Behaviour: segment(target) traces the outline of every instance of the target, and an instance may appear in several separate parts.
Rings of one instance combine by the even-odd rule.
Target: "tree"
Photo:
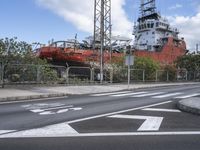
[[[49,81],[54,81],[54,78],[57,79],[57,75],[56,71],[51,68],[50,67],[46,60],[43,60],[37,57],[34,53],[31,45],[24,41],[19,41],[16,37],[14,38],[8,39],[10,38],[0,39],[0,63],[1,61],[4,67],[4,79],[10,81],[15,82],[22,81],[20,82],[32,81],[36,81],[40,72],[44,72],[43,73],[42,75],[44,79],[49,79]],[[38,65],[42,65],[46,67],[38,67]],[[43,69],[39,71],[38,70],[38,69]],[[51,77],[48,76],[51,75]]]
[[[200,54],[198,53],[190,53],[182,57],[179,57],[176,62],[176,66],[179,68],[183,68],[187,70],[188,71],[196,71],[200,70]]]
[[[155,80],[156,74],[155,76],[156,70],[158,70],[160,68],[159,63],[150,58],[146,57],[137,57],[135,61],[134,68],[135,69],[141,69],[145,70],[145,80]],[[141,79],[141,74],[139,74],[137,75],[140,76]]]
[[[133,65],[131,69],[135,71],[131,71],[131,80],[138,80],[142,81],[143,79],[143,69],[145,72],[145,80],[155,80],[156,76],[156,70],[158,70],[160,68],[159,63],[150,58],[144,57],[137,57],[136,59],[135,57],[134,67]],[[127,69],[125,65],[124,64],[124,60],[125,58],[123,56],[123,60],[117,61],[119,62],[112,65],[114,69],[114,81],[126,81],[127,79]]]
[[[188,74],[188,79],[191,80],[198,78],[200,78],[200,53],[196,52],[198,53],[190,53],[182,57],[179,57],[176,62],[176,64],[177,68],[182,69],[186,69],[188,73],[187,76]]]

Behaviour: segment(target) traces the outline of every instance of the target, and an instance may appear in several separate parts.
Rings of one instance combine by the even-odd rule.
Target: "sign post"
[[[128,90],[130,86],[130,72],[131,74],[130,70],[130,66],[133,66],[134,64],[134,57],[135,56],[131,55],[131,46],[127,46],[127,51],[125,61],[126,66],[128,66]]]

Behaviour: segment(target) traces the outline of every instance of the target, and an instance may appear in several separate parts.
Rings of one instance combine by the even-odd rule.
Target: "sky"
[[[94,0],[1,0],[0,9],[0,38],[8,37],[9,38],[16,37],[20,40],[25,41],[29,43],[38,42],[47,44],[50,39],[58,40],[62,40],[73,39],[77,33],[79,40],[83,40],[86,37],[92,35],[93,29],[93,10]],[[180,30],[180,37],[184,37],[187,43],[189,49],[194,50],[197,43],[200,44],[200,0],[156,0],[157,9],[164,17],[168,18],[171,24],[176,27]],[[134,21],[136,21],[139,13],[140,0],[111,0],[112,4],[112,19],[113,35],[120,35],[128,37],[133,38],[132,32]]]

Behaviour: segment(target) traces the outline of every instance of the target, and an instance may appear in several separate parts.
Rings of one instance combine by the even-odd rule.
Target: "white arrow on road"
[[[66,123],[59,123],[61,124],[57,124],[44,127],[40,128],[33,129],[21,131],[13,131],[11,129],[12,133],[11,133],[6,134],[6,132],[2,132],[3,135],[0,135],[0,139],[3,138],[14,138],[31,137],[60,137],[68,135],[78,135],[79,133],[68,124]]]
[[[132,119],[145,120],[143,124],[139,127],[138,131],[158,131],[163,120],[163,117],[147,116],[131,115],[115,115],[111,116],[108,117],[112,118],[128,119]]]

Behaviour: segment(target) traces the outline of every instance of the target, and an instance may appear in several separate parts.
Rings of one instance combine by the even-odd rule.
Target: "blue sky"
[[[35,42],[47,43],[50,39],[54,38],[56,40],[62,40],[74,38],[75,34],[78,33],[78,39],[85,39],[83,38],[90,35],[90,33],[79,28],[69,19],[64,16],[63,17],[61,13],[57,13],[55,8],[51,6],[47,3],[53,0],[1,0],[0,11],[0,16],[1,20],[0,27],[0,38],[10,37],[18,37],[20,41],[21,39],[30,43]],[[157,4],[158,10],[165,16],[183,16],[186,18],[196,16],[199,11],[198,9],[200,5],[200,0],[157,0]],[[125,0],[126,4],[121,6],[129,23],[131,23],[137,18],[138,12],[138,8],[141,0]],[[60,3],[64,1],[65,2],[72,0],[58,0]],[[116,0],[112,0],[113,3],[117,2]],[[79,7],[77,5],[73,7]],[[82,2],[81,0],[78,1]],[[117,0],[120,1],[124,0]]]

